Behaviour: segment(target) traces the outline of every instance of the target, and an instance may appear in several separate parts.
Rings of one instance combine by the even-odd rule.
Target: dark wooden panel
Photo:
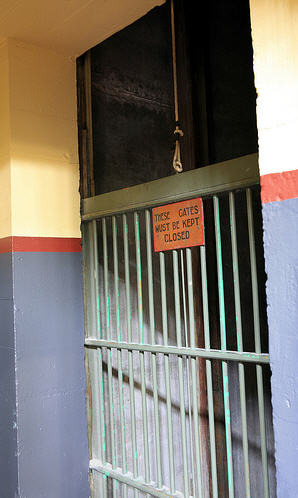
[[[92,50],[92,87],[93,111],[94,155],[96,194],[102,193],[160,178],[172,174],[173,133],[174,127],[173,95],[169,6],[155,9],[135,23],[116,34]]]

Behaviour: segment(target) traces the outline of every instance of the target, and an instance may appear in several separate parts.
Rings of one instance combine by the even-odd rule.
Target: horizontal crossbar
[[[124,474],[120,468],[113,469],[111,464],[107,464],[103,465],[100,461],[96,459],[91,459],[89,466],[90,469],[101,473],[105,476],[111,478],[128,485],[143,492],[155,497],[162,498],[183,498],[184,495],[180,492],[171,493],[169,489],[165,487],[159,489],[155,487],[154,483],[146,483],[141,477],[135,478],[133,476],[130,472]],[[191,496],[188,498],[192,498]]]
[[[82,207],[82,220],[87,221],[140,209],[148,208],[172,202],[175,202],[200,196],[206,196],[228,191],[245,188],[259,183],[258,157],[256,153],[220,163],[215,164],[185,172],[181,175],[173,175],[168,177],[127,188],[91,197],[83,200]]]
[[[86,338],[85,342],[85,346],[99,348],[106,347],[104,348],[123,350],[145,352],[156,354],[158,353],[163,354],[170,355],[194,357],[219,360],[224,361],[234,361],[244,363],[269,364],[269,355],[264,353],[245,352],[227,351],[199,348],[195,348],[171,346],[145,344],[110,341],[102,339]]]

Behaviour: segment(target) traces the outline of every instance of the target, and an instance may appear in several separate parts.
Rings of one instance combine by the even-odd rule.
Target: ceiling
[[[150,9],[157,5],[161,5],[166,0],[51,0],[47,1],[33,0],[1,0],[0,19],[0,40],[8,37],[60,51],[70,56],[78,56],[116,32],[128,25],[147,13]]]

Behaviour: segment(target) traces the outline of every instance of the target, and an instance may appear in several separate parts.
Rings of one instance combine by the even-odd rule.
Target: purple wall
[[[15,366],[15,341],[13,311],[12,261],[12,255],[8,253],[0,254],[0,498],[15,498],[17,495],[18,484],[17,463],[17,435],[16,412],[16,389]]]
[[[298,221],[298,199],[292,199],[278,202],[263,204],[263,218],[266,271],[268,276],[267,287],[268,316],[269,328],[269,346],[272,374],[272,396],[277,478],[277,493],[279,498],[293,498],[298,496]]]
[[[1,404],[0,433],[1,439],[0,498],[89,498],[88,465],[88,446],[85,391],[83,302],[82,283],[81,254],[73,252],[18,252],[11,254],[0,255],[1,307],[0,345],[1,365],[1,385],[0,398]],[[12,274],[13,278],[13,299],[12,294]],[[7,277],[3,280],[6,271]]]

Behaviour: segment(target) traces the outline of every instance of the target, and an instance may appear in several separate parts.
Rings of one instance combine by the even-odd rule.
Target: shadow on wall
[[[142,326],[140,330],[138,307],[137,259],[133,215],[127,214],[128,225],[132,342],[151,343],[146,240],[144,213],[139,213],[139,222],[141,247],[142,287]],[[235,194],[237,216],[241,305],[244,347],[245,351],[255,351],[249,247],[245,192]],[[101,328],[103,335],[110,331],[112,340],[119,341],[119,329],[122,341],[128,341],[127,332],[128,311],[126,303],[124,253],[121,216],[117,216],[117,244],[119,264],[119,311],[116,307],[113,252],[109,251],[108,259],[109,275],[109,295],[110,317],[107,324],[105,295],[102,290],[100,304]],[[167,327],[169,345],[177,345],[175,314],[174,283],[172,255],[170,251],[165,253],[166,307],[162,308],[161,279],[158,253],[153,253],[153,267],[155,340],[157,344],[165,344],[163,334],[165,323]],[[257,386],[255,366],[245,365],[250,469],[252,491],[260,497],[263,492]],[[237,337],[234,298],[228,196],[224,194],[220,199],[221,224],[227,341],[227,350],[237,350]],[[238,363],[228,362],[235,492],[242,493],[244,489],[243,472],[242,431],[240,404]],[[215,255],[214,222],[207,217],[205,221],[211,344],[211,348],[220,349],[219,312],[217,294],[217,269]],[[178,362],[177,356],[169,355],[169,362],[171,385],[171,409],[174,431],[175,476],[177,489],[183,490],[183,473]],[[156,354],[159,416],[161,432],[162,464],[164,482],[169,482],[169,458],[167,412],[167,397],[163,354]],[[225,436],[225,418],[223,408],[223,391],[221,363],[213,360],[213,390],[214,394],[216,441],[218,456],[224,468],[226,459]],[[150,471],[152,480],[156,482],[157,472],[155,459],[156,447],[154,427],[154,398],[152,360],[150,353],[144,353],[149,437]],[[134,351],[133,356],[139,474],[145,475],[144,454],[140,354]],[[200,389],[199,402],[200,438],[207,462],[207,478],[210,462],[209,445],[208,412],[206,402],[205,360],[196,360]],[[256,216],[255,225],[259,282],[259,295],[261,315],[262,351],[268,351],[265,291],[260,216]],[[270,486],[274,497],[275,482],[274,447],[271,413],[270,373],[269,367],[263,369]],[[123,350],[122,357],[126,443],[128,469],[132,471],[133,452],[130,404],[128,352]],[[187,430],[188,466],[192,470],[192,452],[193,436],[190,427],[193,411],[191,394],[192,384],[188,359],[183,359],[183,377],[185,392],[184,402]],[[193,284],[197,309],[195,326],[196,344],[204,348],[201,299],[201,278],[196,261],[199,254],[197,248],[192,248],[193,262]],[[180,306],[182,330],[182,342],[183,346],[190,345],[186,261],[183,255],[184,273],[180,262]],[[118,374],[119,370],[118,356],[115,350],[111,353],[112,363],[115,428],[117,448],[117,454],[122,455]],[[107,357],[108,352],[103,348],[103,374],[105,397],[107,460],[111,461],[111,436]],[[101,290],[104,282],[101,225],[99,221],[98,226],[99,265]],[[113,244],[111,219],[107,219],[107,246],[112,249]],[[259,188],[253,191],[254,206],[259,204]],[[212,210],[212,199],[205,199],[205,212]],[[227,485],[226,476],[220,484],[223,494]],[[204,484],[205,491],[210,486],[208,479]],[[162,322],[166,312],[166,323]]]

